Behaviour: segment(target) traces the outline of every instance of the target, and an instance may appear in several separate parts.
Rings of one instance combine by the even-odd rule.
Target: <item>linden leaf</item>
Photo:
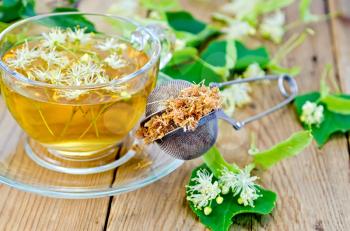
[[[267,150],[256,153],[253,155],[254,161],[257,165],[261,166],[266,169],[272,166],[278,162],[288,157],[294,156],[298,154],[303,151],[307,147],[308,147],[312,140],[312,136],[310,131],[301,131],[295,133],[286,140],[279,143]]]
[[[198,50],[196,48],[190,47],[185,47],[184,49],[180,50],[174,52],[171,59],[168,63],[167,65],[170,66],[178,65],[179,64],[189,61],[193,60],[198,54]]]
[[[258,63],[261,68],[266,68],[266,67],[270,60],[269,55],[265,47],[260,47],[256,49],[249,49],[244,46],[245,45],[240,42],[236,41],[235,43],[237,55],[236,63],[234,69],[234,70],[239,71],[244,71],[250,64],[254,63]]]
[[[204,30],[206,26],[206,24],[205,23],[195,19],[190,13],[183,11],[179,11],[177,12],[167,12],[166,15],[168,23],[174,30],[179,31],[183,31],[188,32],[193,34],[197,34]]]
[[[166,12],[166,16],[169,26],[173,28],[175,32],[177,39],[183,40],[187,46],[198,46],[200,45],[209,38],[219,33],[219,31],[214,27],[196,19],[189,13],[185,11],[179,11],[175,12]]]
[[[190,82],[199,83],[203,82],[208,85],[210,82],[221,82],[225,79],[226,73],[220,73],[221,70],[214,67],[209,64],[198,58],[193,58],[193,59],[183,63],[175,65],[167,65],[161,70],[166,74],[175,79],[182,79],[186,80]],[[174,63],[171,60],[170,63]]]
[[[221,41],[214,41],[210,43],[206,49],[202,52],[200,56],[203,60],[212,65],[222,67],[226,67],[227,69],[231,69],[234,67],[236,60],[236,52],[235,41],[233,40],[223,40]]]
[[[205,215],[203,211],[195,208],[193,203],[189,202],[190,206],[192,210],[199,218],[202,224],[214,231],[228,231],[232,223],[232,218],[239,214],[247,213],[251,213],[265,215],[271,213],[275,205],[277,197],[276,193],[275,193],[258,186],[259,192],[262,196],[255,200],[254,203],[255,207],[245,206],[241,205],[237,203],[238,196],[234,197],[232,193],[225,194],[221,196],[224,198],[222,204],[217,204],[214,199],[211,204],[212,211],[209,215]],[[207,169],[210,173],[210,169],[204,164],[192,170],[191,179],[197,176],[197,171],[203,169]],[[189,185],[193,185],[193,181],[189,180]],[[218,179],[214,177],[214,181]]]
[[[34,11],[35,1],[33,0],[5,0],[0,3],[0,21],[7,23],[9,23],[18,20],[18,19],[36,15],[35,14],[35,9]]]
[[[178,1],[176,0],[141,0],[140,3],[143,7],[149,10],[153,10],[162,12],[166,11],[170,11],[177,10],[181,8]]]
[[[214,146],[206,152],[202,157],[207,166],[211,171],[214,175],[214,176],[218,178],[221,174],[221,172],[225,166],[228,170],[235,172],[239,171],[238,170],[238,167],[233,164],[230,164],[226,162],[220,153],[218,149]]]
[[[312,0],[300,0],[299,5],[299,11],[300,17],[302,21],[307,22],[317,21],[319,18],[319,16],[317,15],[312,14],[310,9],[311,7]]]
[[[321,102],[327,105],[328,110],[329,110],[336,113],[350,115],[350,95],[335,95],[329,94],[324,97],[321,98]]]
[[[326,104],[321,103],[324,107],[324,113],[323,111],[324,118],[322,123],[318,126],[313,125],[311,128],[311,132],[319,147],[322,147],[330,138],[333,134],[340,133],[345,133],[350,130],[350,115],[346,115],[333,112],[328,109]],[[296,111],[300,119],[302,112],[302,107],[306,101],[315,102],[319,102],[320,98],[320,92],[312,92],[307,94],[296,97],[294,104],[296,108]],[[349,96],[343,95],[339,96],[349,100]],[[309,125],[303,124],[305,129],[309,129]]]

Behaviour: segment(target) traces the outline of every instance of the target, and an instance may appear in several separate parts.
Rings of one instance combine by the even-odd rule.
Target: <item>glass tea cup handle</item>
[[[165,25],[159,24],[149,24],[133,32],[131,39],[132,44],[136,45],[137,48],[141,50],[146,46],[150,36],[146,33],[144,32],[144,28],[149,32],[159,39],[161,46],[160,61],[159,68],[162,69],[170,60],[175,47],[176,38],[174,33],[167,27]]]
[[[241,79],[219,83],[210,83],[210,87],[216,87],[220,88],[226,86],[242,83],[255,81],[259,81],[268,80],[268,81],[277,80],[278,82],[278,87],[281,93],[285,98],[284,100],[272,107],[264,111],[240,121],[236,121],[229,116],[225,114],[221,109],[216,114],[217,118],[222,119],[230,123],[237,130],[238,130],[248,123],[259,119],[263,117],[284,107],[294,99],[298,92],[298,87],[296,81],[290,76],[286,74],[281,75],[271,75],[260,77],[255,77],[251,78]],[[286,89],[285,85],[286,83],[289,89]]]

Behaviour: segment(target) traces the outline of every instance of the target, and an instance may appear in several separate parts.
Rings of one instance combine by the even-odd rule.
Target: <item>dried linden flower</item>
[[[210,88],[203,85],[194,85],[181,91],[178,97],[166,101],[167,107],[166,111],[163,114],[155,116],[145,123],[143,127],[139,128],[137,132],[138,137],[143,138],[145,143],[151,143],[158,139],[160,139],[169,132],[181,126],[185,130],[195,130],[200,119],[214,110],[221,108],[221,100],[218,88]]]

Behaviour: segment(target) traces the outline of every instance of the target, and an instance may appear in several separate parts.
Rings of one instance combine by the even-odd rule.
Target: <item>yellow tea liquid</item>
[[[3,80],[1,87],[2,93],[10,111],[19,124],[30,137],[49,148],[60,151],[66,155],[90,155],[97,151],[102,150],[123,140],[136,125],[145,110],[147,97],[154,86],[156,79],[156,71],[152,71],[145,76],[138,77],[118,89],[97,89],[86,90],[82,93],[71,90],[62,90],[53,88],[37,87],[25,85],[15,89]],[[103,63],[104,72],[110,79],[120,78],[141,68],[150,59],[145,53],[137,50],[127,43],[123,41],[124,47],[123,51],[118,51],[127,62],[127,65],[120,68],[112,68]],[[75,50],[68,50],[55,48],[69,60],[66,69],[78,59],[86,60],[86,54],[92,54],[102,60],[108,56],[110,51],[102,51],[95,46],[105,38],[91,38],[89,44]],[[49,69],[48,65],[42,60],[38,59],[33,61],[24,68],[16,68],[17,72],[29,76],[28,71],[38,67]],[[9,50],[3,57],[4,62],[13,57],[17,49],[23,49],[24,43]],[[38,42],[28,42],[27,46],[31,48],[36,46]],[[133,86],[140,85],[140,87]]]

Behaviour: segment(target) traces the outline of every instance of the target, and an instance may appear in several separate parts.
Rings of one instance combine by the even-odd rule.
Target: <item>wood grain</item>
[[[108,198],[85,200],[67,200],[47,198],[15,190],[3,185],[0,186],[0,230],[140,230],[205,230],[204,226],[199,223],[189,208],[184,196],[184,187],[194,167],[201,163],[199,159],[186,162],[180,169],[159,181],[136,191]],[[257,218],[251,217],[241,220],[233,226],[232,230],[350,230],[350,202],[348,194],[350,190],[349,167],[349,143],[345,137],[339,134],[320,151],[314,144],[298,156],[282,162],[266,172],[259,172],[263,186],[276,191],[279,195],[277,206],[272,215]],[[347,38],[350,38],[350,22],[344,17],[312,25],[315,35],[294,51],[285,62],[285,66],[302,66],[302,73],[296,78],[302,92],[319,89],[318,83],[322,70],[326,64],[332,64],[336,66],[335,76],[345,92],[350,93],[350,46]],[[293,106],[289,107],[257,122],[238,132],[223,123],[220,126],[221,133],[218,139],[218,146],[227,160],[236,162],[243,167],[250,159],[246,152],[249,145],[250,132],[256,132],[258,139],[258,146],[262,149],[269,147],[287,137],[293,132],[301,129],[296,120]],[[277,97],[276,84],[254,86],[254,102],[237,116],[242,117],[267,108],[283,98]],[[201,19],[207,20],[211,13],[222,1],[212,1],[208,4],[198,0],[182,1],[185,8]],[[312,12],[322,14],[329,9],[333,12],[344,11],[344,4],[348,7],[347,1],[339,0],[335,1],[331,0],[325,1],[313,1]],[[80,7],[83,11],[98,12],[105,12],[113,1],[100,1],[86,0],[81,2]],[[287,9],[288,22],[296,20],[298,13],[297,4]],[[133,172],[120,171],[115,177],[115,183],[123,179],[123,174],[136,174]],[[13,130],[8,127],[0,127],[8,132]],[[6,143],[2,142],[0,148],[6,148]],[[92,183],[99,179],[90,179]],[[44,176],[47,172],[39,173]]]

